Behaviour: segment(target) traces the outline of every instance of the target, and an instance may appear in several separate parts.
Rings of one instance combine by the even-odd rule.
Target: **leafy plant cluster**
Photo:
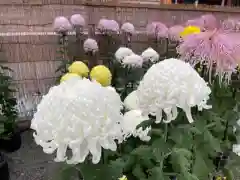
[[[3,138],[8,138],[15,130],[15,122],[17,118],[18,115],[16,107],[17,103],[16,104],[17,101],[15,97],[13,96],[13,92],[15,92],[15,91],[12,87],[12,78],[8,74],[13,71],[12,70],[6,66],[0,64],[0,139]]]

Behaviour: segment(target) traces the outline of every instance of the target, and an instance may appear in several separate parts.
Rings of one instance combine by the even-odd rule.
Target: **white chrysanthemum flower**
[[[153,48],[149,47],[149,48],[142,52],[141,56],[142,56],[144,62],[150,61],[153,62],[153,63],[158,61],[159,59],[159,55]]]
[[[45,95],[39,105],[32,121],[31,128],[35,130],[34,137],[37,144],[43,147],[43,152],[50,154],[57,151],[55,161],[66,161],[70,164],[75,164],[83,162],[89,153],[92,155],[92,162],[95,164],[100,161],[102,148],[114,151],[118,148],[117,147],[115,140],[123,141],[122,128],[123,116],[120,112],[122,108],[122,103],[118,94],[114,89],[102,87],[99,83],[91,81],[88,79],[82,79],[72,78],[61,83],[60,85],[52,87],[49,91],[47,95]],[[65,154],[68,147],[72,151],[72,155],[70,158]]]
[[[55,18],[53,24],[53,28],[55,32],[60,33],[65,33],[71,30],[72,30],[72,26],[67,18],[63,16],[59,16]]]
[[[85,20],[81,14],[75,14],[71,16],[70,21],[72,24],[73,25],[76,27],[76,26],[80,26],[81,27],[85,26]]]
[[[134,91],[129,94],[128,95],[124,100],[124,105],[126,109],[131,110],[135,110],[139,109],[139,103],[137,95],[137,93],[138,92]]]
[[[133,24],[128,22],[126,22],[122,24],[121,29],[122,31],[128,33],[132,35],[133,33],[134,35],[135,29],[135,28]]]
[[[177,107],[181,108],[186,114],[188,121],[192,124],[193,120],[191,113],[191,107],[198,106],[199,110],[212,108],[207,105],[207,101],[212,90],[207,86],[207,84],[191,66],[183,61],[176,59],[172,58],[170,59],[166,59],[158,63],[153,65],[146,73],[143,78],[137,90],[137,95],[139,102],[139,106],[143,113],[144,114],[150,114],[156,116],[156,123],[161,122],[162,118],[162,111],[166,114],[167,118],[164,122],[168,123],[177,118]]]
[[[151,126],[147,127],[144,131],[142,127],[138,128],[137,127],[138,125],[144,121],[149,120],[149,117],[147,116],[142,116],[142,114],[140,110],[132,110],[130,111],[129,111],[124,114],[124,118],[123,125],[125,134],[125,138],[127,138],[131,136],[138,137],[143,141],[149,141],[151,138],[148,134],[151,129]]]
[[[123,59],[127,56],[129,56],[135,53],[130,49],[126,47],[121,47],[119,48],[118,49],[115,53],[115,57],[118,62],[122,63]]]
[[[240,156],[240,144],[234,144],[232,147],[232,151],[239,156]]]
[[[91,52],[96,53],[98,50],[98,42],[97,44],[96,40],[89,38],[85,40],[83,46],[85,52]]]
[[[143,61],[142,57],[138,55],[134,54],[130,54],[132,55],[127,56],[122,60],[122,64],[125,66],[130,67],[142,67]]]

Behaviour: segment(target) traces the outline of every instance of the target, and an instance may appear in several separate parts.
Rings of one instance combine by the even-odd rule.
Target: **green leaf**
[[[141,164],[136,164],[134,168],[133,169],[132,174],[138,179],[146,178],[146,175],[140,165]]]
[[[192,173],[196,175],[200,180],[204,180],[208,179],[209,175],[209,173],[213,172],[214,168],[214,166],[210,160],[205,157],[207,156],[202,155],[202,152],[197,151],[195,154],[195,159],[194,161]],[[207,160],[207,161],[204,160],[208,159]]]
[[[188,172],[184,172],[186,173],[183,173],[179,175],[177,175],[177,180],[199,180],[195,175]]]
[[[164,142],[166,141],[162,138],[160,138],[156,139],[154,142],[153,140],[152,147],[152,152],[158,162],[159,162],[163,161],[165,157],[164,156],[169,153],[170,153],[173,147],[173,145],[168,141],[169,142]]]
[[[159,180],[157,179],[162,180],[170,180],[168,176],[165,175],[162,168],[158,166],[157,166],[153,168],[148,171],[149,175],[148,180]]]
[[[143,145],[141,146],[140,146],[135,149],[131,152],[132,155],[143,156],[147,156],[151,155],[152,151],[151,147],[149,146]]]
[[[240,156],[239,156],[233,152],[231,151],[229,156],[229,160],[228,160],[226,165],[225,168],[228,169],[233,169],[237,167],[240,167]]]
[[[82,176],[84,180],[115,180],[122,176],[122,169],[119,168],[119,166],[114,166],[114,164],[80,164],[76,166],[79,171],[80,171]]]
[[[192,159],[192,154],[189,150],[181,148],[175,148],[171,154],[170,156],[171,158],[171,162],[173,169],[177,172],[182,173],[186,173],[190,170]]]
[[[126,172],[132,170],[133,167],[136,163],[136,158],[133,156],[128,156],[128,158],[124,165],[124,172]]]
[[[208,130],[204,132],[204,139],[207,143],[208,141],[209,146],[216,152],[221,152],[221,147],[220,140],[216,138],[212,135],[210,131],[209,132]]]

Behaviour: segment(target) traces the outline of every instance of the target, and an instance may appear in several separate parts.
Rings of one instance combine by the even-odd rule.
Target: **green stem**
[[[166,122],[164,125],[164,141],[167,142],[168,136],[168,124]]]

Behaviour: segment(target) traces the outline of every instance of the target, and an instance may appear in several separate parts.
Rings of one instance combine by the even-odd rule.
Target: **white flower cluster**
[[[158,63],[153,65],[147,72],[144,76],[136,92],[138,100],[140,110],[146,115],[150,114],[156,116],[156,124],[162,121],[162,111],[166,114],[167,118],[163,122],[168,123],[176,119],[178,113],[176,108],[181,108],[186,114],[188,121],[192,124],[193,120],[191,113],[191,107],[198,106],[198,110],[212,108],[206,104],[210,94],[211,90],[207,85],[207,84],[199,75],[189,64],[184,62],[180,60],[171,58],[172,59],[166,59]]]
[[[98,47],[98,42],[97,44],[96,40],[89,38],[85,40],[83,46],[84,50],[86,53],[89,52],[96,53],[97,52],[99,48]]]
[[[92,163],[99,163],[101,156],[101,148],[108,149],[115,151],[117,147],[115,140],[119,140],[121,142],[123,137],[122,133],[121,122],[123,122],[123,116],[120,111],[122,108],[122,103],[118,94],[114,89],[102,87],[98,82],[93,82],[87,79],[72,78],[56,86],[51,88],[48,94],[44,96],[37,108],[37,110],[32,121],[31,128],[35,130],[34,137],[37,144],[42,146],[45,153],[53,153],[57,151],[55,161],[66,161],[71,164],[75,164],[83,162],[90,152],[92,156]],[[66,157],[66,151],[68,147],[72,152],[72,157]]]
[[[142,67],[143,61],[142,57],[136,54],[130,49],[126,47],[120,47],[115,53],[115,57],[118,62],[127,67]]]
[[[159,59],[159,54],[152,48],[150,47],[148,48],[144,51],[142,52],[141,57],[142,57],[144,62],[149,62],[149,61],[153,63],[156,63]]]
[[[159,59],[159,54],[153,49],[149,47],[149,48],[142,52],[141,56],[140,56],[136,54],[130,49],[126,47],[121,47],[116,51],[115,56],[116,60],[125,66],[130,67],[142,67],[142,66],[144,62],[148,62],[150,61],[154,63],[158,61]]]

